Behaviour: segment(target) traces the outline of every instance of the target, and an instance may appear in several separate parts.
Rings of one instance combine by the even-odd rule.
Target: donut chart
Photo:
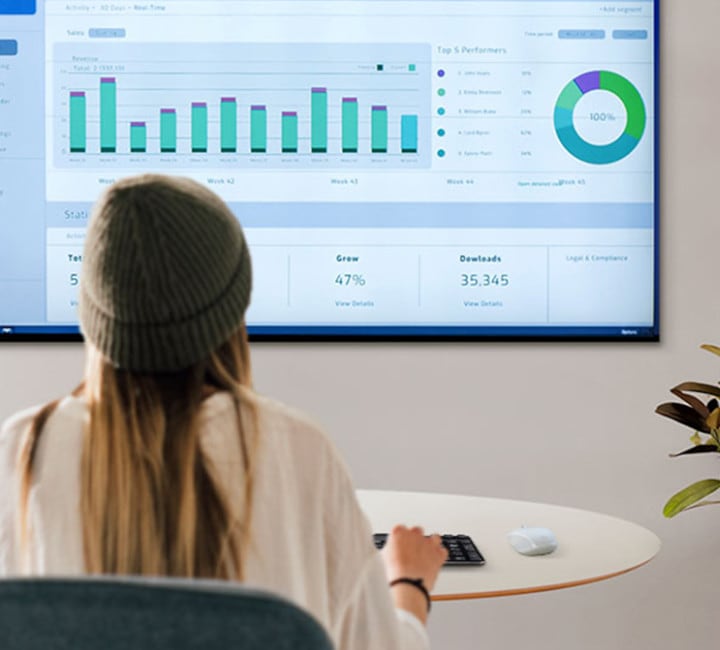
[[[556,133],[563,147],[574,157],[589,164],[605,165],[617,162],[629,155],[638,145],[644,133],[647,122],[647,115],[644,102],[638,90],[628,79],[614,72],[600,70],[587,72],[578,76],[565,86],[556,103],[554,114],[554,124]],[[611,143],[600,145],[591,143],[581,137],[574,124],[574,113],[576,106],[583,96],[598,90],[602,90],[612,93],[622,102],[626,110],[627,116],[625,128],[622,134]]]

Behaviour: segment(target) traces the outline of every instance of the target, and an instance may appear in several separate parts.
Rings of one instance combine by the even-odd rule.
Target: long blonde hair
[[[177,373],[149,374],[119,369],[90,346],[84,382],[74,393],[85,397],[89,410],[89,421],[85,430],[80,471],[80,505],[85,568],[88,573],[160,575],[233,579],[243,579],[243,559],[250,535],[254,464],[257,442],[257,414],[250,396],[250,364],[247,337],[244,327],[204,361]],[[199,419],[202,402],[209,392],[228,391],[236,402],[237,421],[244,468],[244,500],[241,517],[218,482],[214,470],[201,445]],[[31,538],[28,504],[33,478],[33,465],[43,428],[58,403],[53,401],[36,414],[24,442],[19,459],[21,485],[20,496],[20,520],[23,549],[28,550]]]

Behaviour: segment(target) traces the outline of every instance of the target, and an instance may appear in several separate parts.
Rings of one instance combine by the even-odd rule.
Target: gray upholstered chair
[[[308,614],[288,601],[265,592],[223,582],[132,578],[88,578],[84,579],[36,579],[0,580],[0,647],[4,650],[331,650],[332,645],[321,625]]]

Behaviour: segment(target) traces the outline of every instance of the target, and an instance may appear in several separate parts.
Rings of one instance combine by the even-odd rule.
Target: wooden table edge
[[[492,591],[442,595],[444,594],[431,595],[431,600],[435,602],[476,599],[530,594],[575,587],[602,581],[626,574],[647,564],[653,559],[654,556],[638,564],[628,568],[615,572],[580,580],[532,587]]]

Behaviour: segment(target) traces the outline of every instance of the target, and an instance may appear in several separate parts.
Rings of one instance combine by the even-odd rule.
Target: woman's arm
[[[412,611],[413,603],[397,603],[396,596],[388,586],[384,563],[379,552],[375,557],[371,557],[364,572],[359,578],[357,591],[348,603],[336,629],[331,632],[338,650],[430,650],[430,644],[425,625]],[[427,611],[423,595],[419,592],[420,600],[417,605],[420,612]],[[409,593],[410,598],[415,596]]]

